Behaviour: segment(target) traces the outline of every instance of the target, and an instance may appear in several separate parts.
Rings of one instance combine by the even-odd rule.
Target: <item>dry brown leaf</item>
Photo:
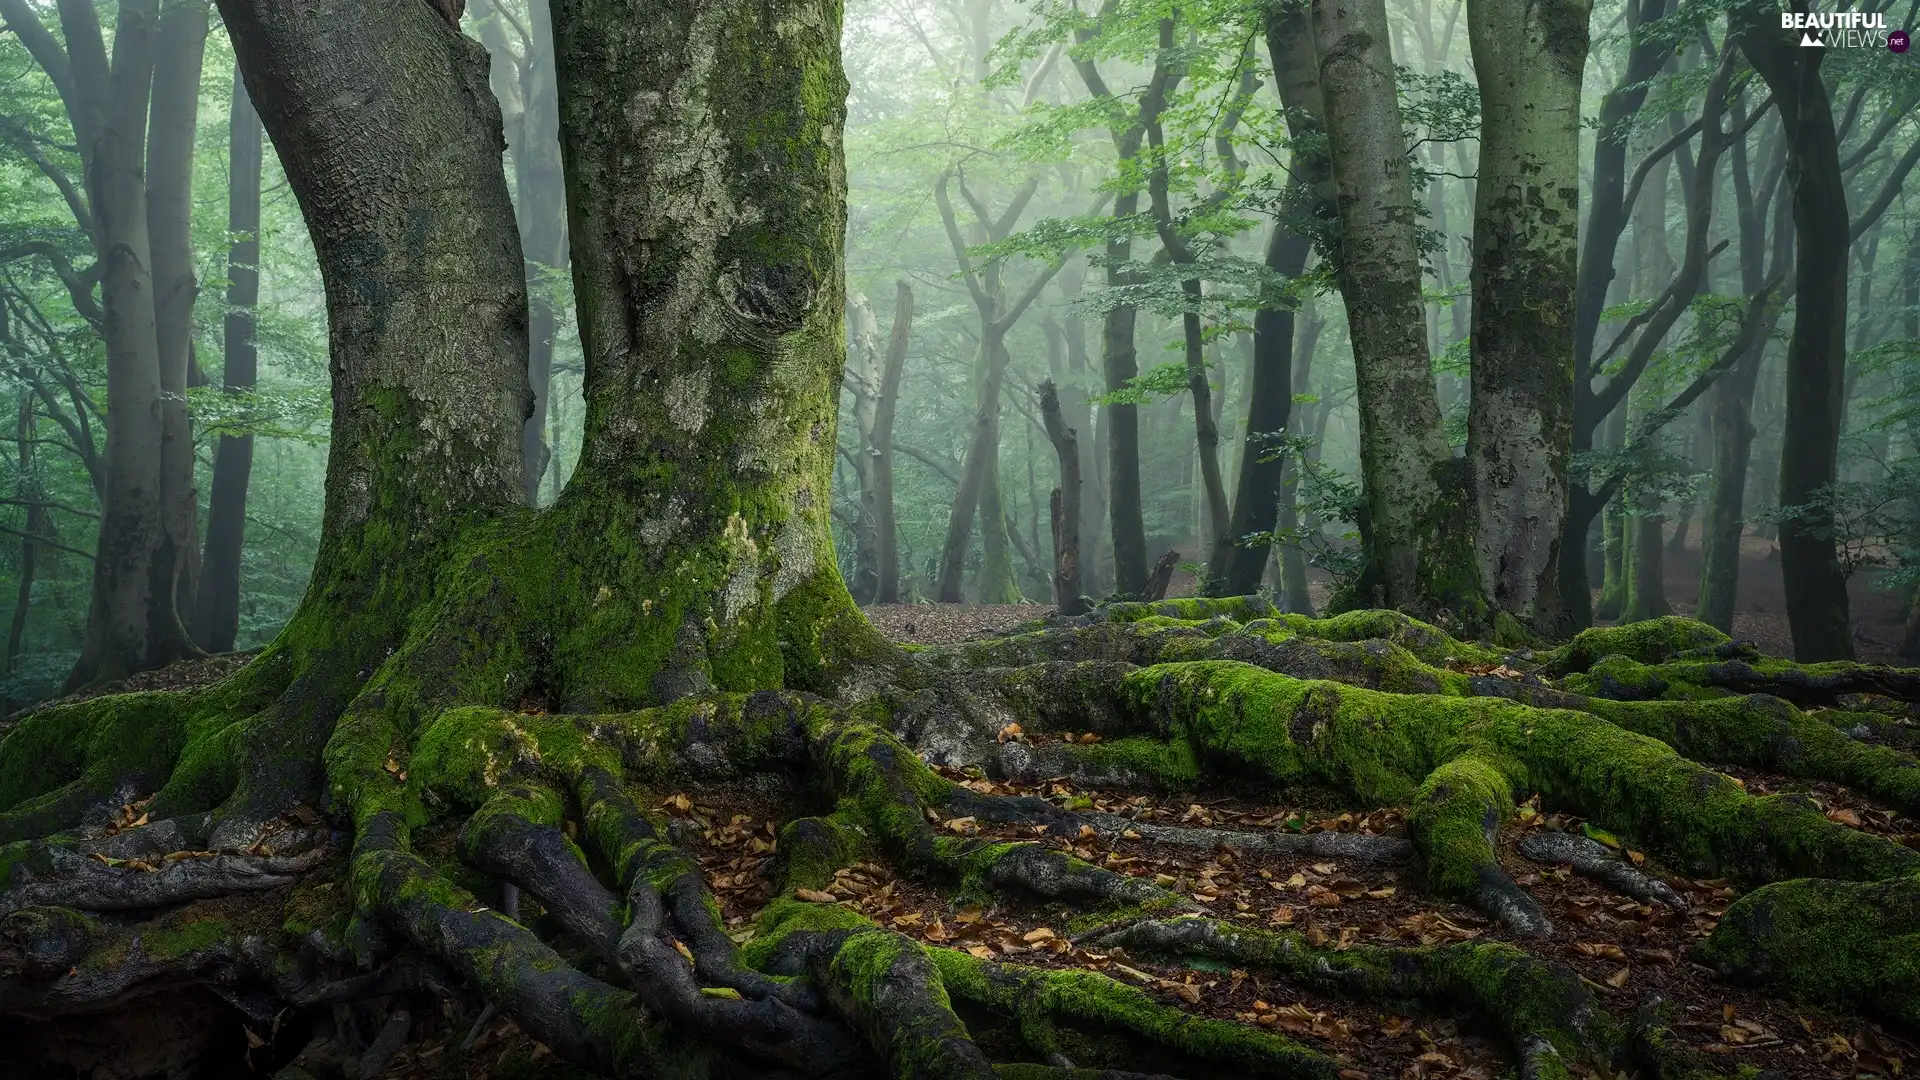
[[[801,888],[794,891],[795,898],[804,901],[818,903],[837,903],[837,898],[831,894],[817,890]]]

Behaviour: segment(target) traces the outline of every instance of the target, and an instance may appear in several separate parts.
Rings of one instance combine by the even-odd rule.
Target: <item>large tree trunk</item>
[[[231,238],[227,259],[228,311],[224,319],[223,384],[225,391],[236,394],[253,388],[257,377],[254,308],[259,296],[260,208],[263,149],[260,122],[242,78],[235,75],[229,126],[229,189],[228,231]],[[208,509],[208,522],[194,627],[194,639],[209,652],[229,652],[236,644],[247,503],[253,451],[252,434],[221,435],[216,446]]]
[[[1781,567],[1796,658],[1803,661],[1850,659],[1854,654],[1846,581],[1837,556],[1831,511],[1819,509],[1814,500],[1835,481],[1845,376],[1850,224],[1832,112],[1819,69],[1825,50],[1800,48],[1793,37],[1757,17],[1740,30],[1741,48],[1772,91],[1786,139],[1796,240],[1795,277],[1796,315],[1786,359],[1787,398],[1779,482],[1781,506],[1806,508],[1780,524]]]
[[[527,409],[525,280],[503,171],[500,119],[486,82],[486,54],[428,5],[333,0],[290,6],[275,0],[220,0],[242,75],[308,224],[325,287],[333,381],[327,500],[311,582],[300,608],[252,671],[286,689],[233,736],[241,783],[223,806],[213,841],[233,844],[294,803],[318,797],[322,753],[342,712],[395,650],[460,528],[521,501],[520,425]]]
[[[163,543],[155,553],[154,578],[171,586],[157,587],[149,600],[151,622],[183,636],[194,611],[200,564],[194,439],[185,396],[192,364],[192,315],[199,288],[194,272],[191,230],[193,169],[204,48],[208,32],[208,0],[172,0],[163,5],[156,37],[150,124],[147,142],[147,190],[162,428],[161,466]]]
[[[1564,636],[1574,628],[1557,591],[1572,427],[1578,223],[1580,101],[1591,5],[1587,0],[1535,3],[1524,0],[1472,0],[1468,8],[1469,33],[1480,96],[1481,130],[1474,227],[1471,394],[1467,451],[1475,506],[1479,579],[1494,607],[1551,636]]]
[[[730,690],[813,685],[827,654],[857,646],[868,634],[836,570],[828,521],[838,393],[843,363],[841,255],[846,192],[839,140],[846,87],[839,63],[839,8],[832,2],[639,4],[633,0],[564,0],[554,5],[575,285],[587,362],[582,463],[554,508],[551,533],[566,549],[572,580],[550,599],[556,621],[551,657],[566,679],[551,691],[570,706],[669,700],[712,687]],[[632,520],[639,531],[613,546],[594,541],[608,519]],[[840,619],[862,632],[828,631]]]
[[[1213,587],[1218,595],[1251,594],[1273,552],[1269,545],[1240,545],[1240,537],[1273,530],[1281,525],[1282,503],[1291,504],[1292,494],[1284,494],[1288,456],[1279,451],[1279,437],[1288,429],[1292,407],[1296,301],[1275,300],[1254,313],[1252,374],[1247,391],[1248,407],[1230,525],[1213,553]],[[1264,263],[1274,274],[1291,279],[1303,273],[1312,250],[1311,221],[1333,213],[1330,165],[1324,152],[1324,113],[1308,15],[1304,5],[1289,4],[1270,7],[1263,28],[1293,148],[1289,168],[1294,184],[1268,241]]]
[[[1477,628],[1486,617],[1469,536],[1458,520],[1466,491],[1444,435],[1426,347],[1420,265],[1414,229],[1416,217],[1383,0],[1314,0],[1311,19],[1325,104],[1330,158],[1342,231],[1336,269],[1347,308],[1358,386],[1361,470],[1368,508],[1368,566],[1361,602],[1448,617]]]

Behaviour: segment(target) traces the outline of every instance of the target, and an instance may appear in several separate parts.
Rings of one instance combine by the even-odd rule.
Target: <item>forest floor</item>
[[[1216,918],[1302,932],[1313,946],[1436,944],[1474,939],[1509,940],[1577,972],[1599,1002],[1617,1016],[1630,1017],[1642,997],[1655,991],[1678,1007],[1674,1034],[1733,1073],[1741,1066],[1806,1078],[1898,1077],[1920,1059],[1920,1043],[1859,1018],[1802,1007],[1726,982],[1687,956],[1738,893],[1728,882],[1659,875],[1687,897],[1687,912],[1643,904],[1562,868],[1532,863],[1515,850],[1521,836],[1534,829],[1582,831],[1579,818],[1542,812],[1531,802],[1501,840],[1502,865],[1540,902],[1557,929],[1548,942],[1521,940],[1466,906],[1426,894],[1415,872],[1350,860],[1309,857],[1241,857],[1229,848],[1203,854],[1132,839],[1050,841],[1086,860],[1185,893]],[[861,863],[842,871],[828,892],[871,919],[932,944],[1029,965],[1086,968],[1142,988],[1160,1001],[1200,1014],[1267,1026],[1340,1060],[1342,1080],[1488,1080],[1510,1073],[1511,1059],[1494,1034],[1457,1019],[1387,1010],[1216,964],[1188,967],[1072,942],[1068,907],[1052,904],[961,905],[880,865]],[[1359,812],[1305,798],[1289,804],[1212,792],[1157,794],[1076,789],[1060,781],[1015,786],[952,772],[947,775],[982,793],[1031,795],[1161,824],[1398,835],[1406,830],[1400,810]],[[681,823],[677,833],[705,867],[730,926],[749,938],[754,915],[773,898],[762,874],[781,823],[806,811],[751,797],[734,787],[666,792],[656,808]],[[496,1019],[463,1055],[454,1050],[467,1028],[458,1020],[409,1047],[381,1076],[393,1078],[469,1077],[493,1080],[538,1074],[526,1068],[547,1056],[505,1019]],[[1920,824],[1878,809],[1844,789],[1743,772],[1737,777],[1754,793],[1809,790],[1833,820],[1920,847]],[[1038,829],[984,827],[969,818],[941,823],[958,834],[1028,841]],[[1589,1070],[1590,1080],[1617,1080]]]
[[[957,643],[1010,630],[1018,624],[1052,613],[1052,605],[904,604],[866,607],[869,619],[896,641],[932,645]],[[1750,533],[1743,538],[1741,567],[1732,637],[1754,642],[1765,655],[1791,657],[1791,637],[1786,619],[1784,584],[1774,540]],[[1905,597],[1901,592],[1874,587],[1878,571],[1867,567],[1848,584],[1858,659],[1865,662],[1898,663],[1896,651],[1905,620]],[[1685,550],[1667,549],[1664,556],[1665,592],[1675,615],[1691,616],[1695,609],[1702,566],[1698,524],[1690,529]],[[1317,612],[1324,608],[1332,582],[1325,571],[1310,570],[1310,591]],[[1193,574],[1183,570],[1175,574],[1169,589],[1169,596],[1193,595],[1197,586]]]
[[[1506,870],[1538,900],[1557,929],[1552,939],[1524,942],[1470,908],[1427,893],[1416,870],[1345,859],[1240,855],[1228,848],[1202,853],[1129,838],[1042,839],[1099,865],[1182,892],[1214,916],[1251,925],[1300,931],[1313,946],[1436,944],[1473,939],[1509,940],[1572,969],[1615,1017],[1629,1018],[1646,994],[1657,992],[1677,1007],[1675,1035],[1732,1074],[1742,1065],[1797,1078],[1901,1077],[1920,1064],[1920,1040],[1855,1016],[1809,1008],[1726,982],[1688,957],[1738,892],[1727,880],[1692,880],[1644,863],[1686,896],[1687,911],[1643,904],[1562,867],[1530,862],[1515,847],[1528,830],[1583,830],[1579,818],[1542,812],[1535,800],[1503,834],[1499,855]],[[883,866],[863,863],[839,873],[830,895],[876,921],[933,944],[1024,964],[1097,970],[1194,1013],[1267,1026],[1340,1060],[1342,1080],[1488,1080],[1511,1073],[1513,1061],[1496,1034],[1457,1018],[1394,1011],[1215,964],[1183,966],[1073,942],[1067,907],[1040,902],[964,906]],[[1200,792],[1153,793],[1075,788],[1059,780],[1017,786],[953,772],[950,777],[982,793],[1026,795],[1162,824],[1405,835],[1404,815],[1397,809],[1357,808],[1306,793]],[[773,898],[764,873],[781,825],[808,810],[738,786],[654,792],[656,811],[678,820],[674,832],[705,866],[730,928],[747,937],[755,915]],[[481,1023],[449,1006],[440,1015],[419,1017],[411,1041],[379,1075],[388,1080],[475,1080],[575,1076],[503,1016]],[[868,609],[869,618],[897,641],[936,644],[999,633],[1051,610],[1030,605],[896,605]],[[1920,848],[1920,826],[1841,787],[1728,769],[1752,793],[1807,791],[1835,822]],[[1735,632],[1777,655],[1786,649],[1781,584],[1769,541],[1749,538]],[[1889,659],[1902,621],[1898,598],[1857,581],[1852,597],[1863,659]],[[244,658],[237,656],[198,661],[144,676],[138,688],[177,688],[218,679]],[[1668,555],[1668,591],[1678,613],[1688,612],[1698,576],[1698,551]],[[1027,840],[1039,829],[987,826],[965,818],[940,823],[956,834]],[[1629,1075],[1582,1071],[1591,1080],[1625,1080]],[[234,1032],[255,1047],[272,1033]]]

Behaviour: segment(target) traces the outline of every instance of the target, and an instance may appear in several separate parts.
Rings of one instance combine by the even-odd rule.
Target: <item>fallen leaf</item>
[[[836,903],[838,899],[829,893],[817,890],[801,888],[794,891],[795,898],[804,901],[816,903]]]
[[[996,741],[1003,744],[1011,740],[1016,740],[1023,735],[1025,730],[1016,722],[1007,724],[996,733]]]
[[[1617,989],[1625,987],[1629,980],[1631,972],[1630,968],[1623,967],[1605,980],[1608,985]]]
[[[1055,932],[1046,927],[1041,927],[1022,935],[1022,940],[1031,943],[1053,940],[1056,936]]]

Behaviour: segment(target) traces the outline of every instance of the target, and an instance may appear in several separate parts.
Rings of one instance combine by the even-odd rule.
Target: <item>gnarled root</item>
[[[1568,1063],[1607,1060],[1615,1051],[1610,1023],[1573,971],[1536,959],[1516,947],[1496,942],[1467,942],[1413,949],[1359,945],[1336,950],[1314,948],[1300,935],[1247,928],[1196,917],[1136,922],[1090,938],[1105,947],[1122,947],[1135,954],[1181,958],[1206,957],[1286,977],[1366,1000],[1404,1003],[1433,1012],[1461,1008],[1501,1030],[1522,1062],[1523,1076],[1544,1078],[1569,1077]]]

